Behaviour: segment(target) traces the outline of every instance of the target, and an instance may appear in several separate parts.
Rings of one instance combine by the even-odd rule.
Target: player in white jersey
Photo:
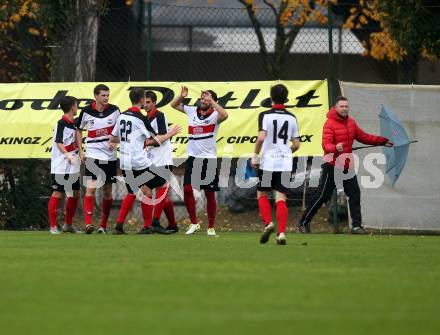
[[[64,113],[63,117],[58,121],[53,134],[53,139],[51,155],[51,161],[52,193],[48,203],[48,215],[51,234],[59,234],[57,222],[57,217],[59,206],[59,202],[64,192],[67,196],[65,210],[65,223],[62,230],[65,232],[75,233],[79,232],[72,224],[73,219],[78,203],[80,186],[79,177],[81,163],[78,154],[74,118],[77,112],[77,99],[71,96],[64,96],[59,103]]]
[[[216,144],[216,136],[221,122],[227,119],[228,115],[226,111],[217,102],[217,96],[215,92],[211,90],[203,91],[200,98],[199,106],[188,106],[183,104],[184,99],[188,96],[188,88],[182,87],[181,93],[171,102],[171,106],[177,110],[187,114],[188,120],[188,141],[187,150],[188,158],[186,162],[186,166],[184,180],[184,201],[190,217],[191,223],[186,233],[188,235],[192,234],[201,229],[197,221],[195,201],[193,191],[193,187],[203,189],[205,193],[207,204],[208,226],[207,232],[208,236],[216,236],[214,228],[216,212],[216,206],[215,191],[219,191],[218,182],[217,157]]]
[[[173,165],[171,141],[170,139],[161,144],[148,147],[147,152],[148,157],[152,162],[152,169],[159,169],[168,176],[171,176],[172,167]],[[147,117],[152,127],[158,135],[162,135],[168,133],[168,123],[165,114],[159,111],[156,106],[157,96],[153,91],[148,91],[145,93],[146,101],[145,99],[144,109],[147,113]],[[163,210],[168,220],[168,225],[166,229],[172,233],[178,232],[178,229],[174,214],[173,202],[168,195],[165,201]],[[159,207],[155,206],[153,211],[153,205],[148,208],[149,212],[145,214],[153,217],[153,221],[145,221],[143,230],[150,232],[146,230],[152,223],[153,227],[159,227],[160,225]],[[168,177],[166,181],[170,181]]]
[[[164,201],[166,197],[168,189],[168,184],[165,176],[150,169],[152,162],[145,153],[144,148],[145,145],[160,144],[166,141],[173,136],[181,131],[180,127],[176,126],[166,133],[161,135],[157,135],[146,116],[141,113],[141,108],[145,105],[145,89],[135,88],[130,91],[129,95],[133,106],[120,115],[112,132],[111,146],[115,150],[115,144],[120,142],[120,167],[123,173],[128,192],[122,203],[117,220],[114,234],[125,234],[123,227],[126,217],[132,208],[136,196],[136,192],[140,189],[143,194],[141,205],[144,221],[151,220],[151,211],[149,217],[147,207],[152,205],[152,198],[151,200],[152,189],[156,189],[156,201],[155,205],[158,209],[159,217],[163,209]],[[155,232],[163,234],[169,234],[169,231],[159,225],[159,227],[155,227],[147,232],[142,228],[140,233],[145,234]]]
[[[109,103],[109,88],[105,85],[101,84],[94,87],[94,95],[95,101],[90,105],[83,108],[77,120],[77,140],[82,160],[84,156],[82,149],[82,131],[87,128],[87,134],[85,146],[86,151],[85,156],[85,167],[86,193],[84,199],[84,211],[87,235],[92,233],[94,229],[92,221],[96,189],[102,186],[103,197],[102,202],[102,210],[101,223],[97,233],[107,233],[107,223],[112,204],[112,184],[116,182],[117,166],[117,157],[115,151],[110,150],[109,145],[110,136],[120,112],[118,107]]]
[[[273,109],[260,113],[258,122],[259,132],[255,147],[255,153],[252,159],[252,166],[257,167],[259,162],[257,195],[260,215],[265,225],[264,231],[260,239],[260,243],[266,243],[274,229],[274,225],[272,221],[272,211],[267,192],[274,190],[276,191],[275,199],[276,203],[276,217],[278,225],[277,244],[282,245],[286,245],[285,232],[288,216],[288,209],[286,203],[286,192],[290,183],[293,162],[292,153],[298,150],[300,146],[298,124],[295,116],[287,111],[284,105],[288,100],[288,90],[284,85],[279,84],[272,87],[270,91]],[[259,160],[260,151],[262,151],[261,159]]]

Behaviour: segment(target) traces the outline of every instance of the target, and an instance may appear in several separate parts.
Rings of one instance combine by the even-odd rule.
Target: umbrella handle
[[[352,150],[353,151],[361,149],[374,147],[381,146],[379,145],[369,145],[367,146],[353,147]]]
[[[383,146],[381,145],[370,145],[366,146],[354,147],[352,149],[353,151],[361,149],[374,147]],[[414,141],[410,141],[409,143],[415,143],[419,141],[416,140],[412,140]]]

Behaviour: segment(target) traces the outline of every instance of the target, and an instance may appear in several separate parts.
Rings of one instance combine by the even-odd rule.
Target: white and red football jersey
[[[262,155],[260,163],[260,169],[268,171],[292,171],[293,160],[291,148],[291,140],[300,137],[297,121],[295,116],[287,111],[283,105],[273,105],[271,110],[266,111],[259,114],[259,119],[258,123],[259,131],[266,131],[266,136],[262,148]]]
[[[202,158],[217,158],[216,143],[216,138],[220,123],[218,116],[218,112],[214,109],[209,113],[203,117],[198,111],[198,108],[194,106],[188,106],[184,105],[183,108],[184,112],[188,115],[188,137],[187,154],[190,156]]]
[[[63,116],[63,118],[57,122],[54,130],[51,154],[51,174],[70,174],[79,173],[81,163],[78,154],[78,148],[76,142],[76,136],[75,138],[76,128],[74,122]],[[57,143],[63,144],[65,150],[73,155],[74,159],[74,163],[72,164],[68,161],[64,153],[59,150]]]
[[[144,144],[146,139],[157,135],[146,116],[143,115],[138,107],[134,106],[121,114],[120,115],[112,132],[112,135],[119,138],[120,142],[120,168],[123,170],[142,170],[147,168],[152,165],[152,161],[148,157],[144,150]]]
[[[171,142],[169,138],[158,146],[153,146],[149,148],[147,152],[148,158],[152,161],[155,166],[167,166],[173,165]],[[155,110],[149,112],[148,116],[151,126],[157,134],[162,135],[168,133],[168,125],[166,117],[163,112]]]
[[[117,159],[116,152],[109,148],[109,142],[110,136],[120,112],[118,107],[114,105],[108,104],[102,112],[96,111],[96,102],[83,108],[77,120],[76,125],[78,129],[82,130],[87,129],[87,134],[85,148],[85,156],[95,159],[109,161],[113,161]]]

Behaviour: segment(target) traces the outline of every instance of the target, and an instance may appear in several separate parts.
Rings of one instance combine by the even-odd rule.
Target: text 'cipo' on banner
[[[135,87],[140,87],[157,92],[158,99],[157,104],[159,109],[166,114],[169,124],[180,124],[184,130],[172,139],[174,158],[186,157],[186,145],[188,140],[186,115],[171,108],[170,103],[175,96],[180,93],[181,85],[189,87],[189,94],[184,103],[190,105],[197,105],[202,90],[212,89],[217,93],[219,102],[229,114],[229,118],[221,124],[217,135],[218,157],[237,157],[249,155],[254,151],[254,144],[257,138],[259,113],[270,108],[269,92],[271,86],[280,83],[286,85],[289,91],[289,101],[286,105],[287,109],[297,117],[301,138],[301,149],[294,155],[301,156],[316,156],[322,154],[321,142],[322,128],[328,109],[327,80],[318,81],[271,81],[249,82],[190,82],[186,83],[166,82],[147,82],[105,83],[110,89],[110,103],[117,105],[123,111],[130,107],[129,90]],[[50,158],[53,128],[62,115],[58,100],[66,95],[72,95],[79,99],[79,109],[93,101],[93,88],[99,83],[22,83],[20,84],[0,84],[0,158]]]

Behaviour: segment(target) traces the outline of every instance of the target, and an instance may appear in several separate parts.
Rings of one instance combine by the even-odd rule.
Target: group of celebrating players
[[[66,193],[65,210],[65,221],[61,231],[68,233],[81,232],[72,224],[78,203],[80,190],[80,165],[85,164],[83,206],[86,234],[91,234],[95,228],[92,221],[96,189],[102,187],[102,216],[97,232],[101,234],[107,234],[107,224],[112,204],[112,184],[116,182],[117,168],[117,150],[119,145],[121,171],[127,188],[127,193],[121,205],[112,234],[126,234],[123,225],[139,193],[144,224],[137,234],[170,234],[178,232],[172,202],[168,196],[173,163],[170,139],[183,129],[178,125],[169,128],[166,116],[156,108],[157,95],[153,92],[138,88],[130,89],[129,96],[132,106],[122,114],[118,107],[109,103],[110,89],[101,83],[94,88],[94,102],[83,108],[76,119],[78,107],[77,99],[68,95],[61,99],[60,106],[64,114],[54,128],[51,163],[52,193],[47,206],[51,234],[59,234],[57,214],[61,197]],[[265,226],[259,242],[266,243],[274,229],[271,206],[268,196],[268,191],[275,191],[276,217],[278,225],[277,244],[286,244],[285,233],[288,215],[285,178],[290,179],[292,172],[292,155],[300,146],[298,125],[295,116],[287,111],[284,105],[287,101],[288,91],[284,85],[278,84],[271,88],[272,109],[260,113],[258,121],[259,130],[252,164],[258,171],[259,183],[257,187],[257,195],[261,218]],[[202,229],[197,218],[196,205],[193,188],[203,190],[206,197],[206,208],[208,220],[207,236],[217,236],[214,228],[217,208],[215,192],[219,190],[219,175],[217,165],[216,137],[220,124],[228,118],[228,114],[218,102],[216,93],[211,90],[202,91],[196,107],[184,104],[189,90],[183,86],[181,91],[170,104],[174,109],[186,114],[188,119],[188,142],[183,189],[184,201],[191,223],[186,232],[188,236]],[[169,222],[166,228],[159,223],[163,211]],[[85,154],[82,147],[84,130],[86,130]],[[208,183],[202,182],[211,176]]]

